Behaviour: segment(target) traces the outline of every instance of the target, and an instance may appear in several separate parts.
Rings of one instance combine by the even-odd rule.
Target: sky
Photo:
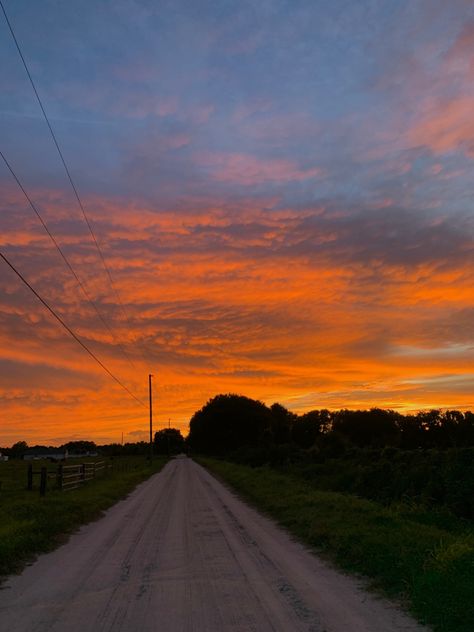
[[[87,227],[2,13],[0,19],[0,148],[63,251],[93,303],[89,303],[8,170],[0,159],[0,250],[134,397],[118,384],[67,333],[4,262],[0,260],[0,446],[20,440],[57,445],[74,438],[103,442],[146,440],[148,428],[148,373],[153,373],[154,429],[172,425],[186,432],[191,415],[217,393],[239,393],[301,413],[316,408],[390,408],[403,412],[431,408],[474,409],[474,245],[474,4],[464,0],[257,0],[85,0],[2,0],[112,278],[112,287]]]

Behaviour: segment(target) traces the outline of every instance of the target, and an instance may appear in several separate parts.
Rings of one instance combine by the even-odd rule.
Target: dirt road
[[[84,527],[63,546],[51,554],[43,555],[19,576],[10,578],[0,592],[0,628],[14,632],[99,632],[106,631],[215,632],[236,631],[391,632],[423,630],[392,607],[364,593],[355,581],[336,572],[307,552],[272,523],[244,504],[197,464],[183,457],[170,462],[163,471],[142,484],[125,500],[115,506],[100,520]]]

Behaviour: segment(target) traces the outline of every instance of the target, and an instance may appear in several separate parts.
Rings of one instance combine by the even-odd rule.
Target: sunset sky
[[[112,330],[113,337],[86,300],[8,170],[0,159],[0,249],[110,370],[146,405],[141,405],[109,377],[59,325],[5,264],[0,260],[0,446],[20,440],[51,444],[82,438],[104,442],[147,438],[148,373],[154,373],[155,429],[170,423],[186,432],[190,415],[216,393],[241,393],[271,404],[276,400],[297,413],[316,408],[388,407],[402,411],[439,407],[474,408],[474,5],[471,1],[447,0],[251,0],[103,0],[2,0],[114,280],[123,310],[109,283],[5,21],[0,11],[0,147]]]

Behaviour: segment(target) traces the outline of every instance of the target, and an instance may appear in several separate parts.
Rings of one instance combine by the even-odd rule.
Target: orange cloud
[[[86,201],[104,244],[104,252],[127,313],[124,317],[106,283],[94,248],[66,222],[58,223],[58,239],[67,243],[74,261],[133,363],[132,367],[56,260],[48,242],[28,240],[29,227],[23,228],[23,238],[7,245],[13,259],[114,373],[139,397],[146,400],[147,374],[155,373],[156,426],[165,425],[169,419],[184,430],[192,413],[217,392],[242,392],[270,403],[277,400],[300,411],[316,407],[366,406],[379,405],[411,409],[429,406],[473,406],[472,393],[467,381],[472,361],[474,298],[471,281],[472,259],[468,227],[451,234],[441,219],[409,217],[412,235],[408,241],[405,217],[400,213],[389,215],[389,206],[382,204],[355,217],[342,210],[276,208],[275,200],[244,200],[238,214],[231,204],[216,200],[200,211],[198,202],[187,201],[183,212],[162,211],[137,200],[129,205],[110,199],[92,198]],[[3,273],[0,306],[0,390],[2,417],[0,444],[24,438],[30,442],[59,442],[63,436],[86,436],[102,441],[118,440],[121,435],[146,429],[147,413],[103,373],[9,273]],[[51,217],[67,215],[64,201],[49,192]]]
[[[474,157],[474,123],[471,115],[474,110],[474,96],[464,96],[440,103],[435,103],[409,132],[409,139],[413,144],[426,146],[436,153],[441,153],[461,149],[470,157]]]
[[[412,144],[429,147],[433,152],[438,154],[460,150],[470,157],[474,157],[474,125],[472,121],[472,113],[474,106],[474,95],[472,89],[472,84],[474,77],[474,21],[465,25],[452,45],[444,55],[437,70],[437,76],[432,86],[429,96],[421,99],[422,107],[413,125],[408,132],[408,139]]]

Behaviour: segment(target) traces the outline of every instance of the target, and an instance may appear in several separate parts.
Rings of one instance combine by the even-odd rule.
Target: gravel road
[[[0,628],[14,632],[100,632],[105,631],[150,632],[300,631],[327,632],[374,632],[425,631],[389,604],[365,593],[358,582],[334,570],[291,540],[286,533],[238,499],[206,471],[190,459],[181,457],[172,461],[160,472],[141,485],[126,499],[109,510],[101,520],[83,527],[56,551],[42,556],[19,576],[9,578],[0,591]]]

